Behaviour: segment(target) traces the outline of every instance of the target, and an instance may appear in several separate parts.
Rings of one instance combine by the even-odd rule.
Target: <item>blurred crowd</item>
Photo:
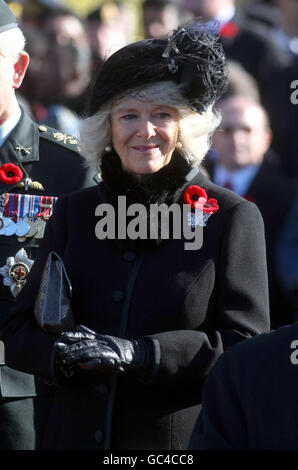
[[[27,40],[26,50],[30,55],[30,65],[18,98],[32,118],[39,123],[55,127],[66,133],[78,135],[79,118],[83,116],[88,85],[104,60],[119,48],[135,40],[166,35],[178,25],[188,21],[206,21],[210,30],[220,35],[229,63],[230,86],[217,106],[222,115],[222,124],[215,136],[212,148],[202,168],[215,183],[229,188],[258,205],[263,216],[266,232],[272,324],[273,329],[298,320],[298,145],[297,141],[298,101],[298,0],[146,0],[142,2],[116,1],[103,1],[82,19],[61,2],[48,0],[20,0],[8,3],[17,17]]]

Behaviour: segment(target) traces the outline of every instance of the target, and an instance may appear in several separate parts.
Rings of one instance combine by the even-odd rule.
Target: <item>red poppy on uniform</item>
[[[23,177],[23,173],[21,169],[16,165],[12,163],[7,163],[0,166],[0,181],[6,184],[15,184],[19,182],[22,178]]]

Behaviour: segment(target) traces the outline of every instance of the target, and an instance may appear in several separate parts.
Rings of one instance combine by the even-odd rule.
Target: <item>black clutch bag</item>
[[[71,304],[72,287],[62,260],[56,252],[51,251],[48,257],[42,276],[41,282],[35,304],[34,313],[37,322],[42,329],[53,334],[59,334],[63,331],[75,329],[75,324]]]

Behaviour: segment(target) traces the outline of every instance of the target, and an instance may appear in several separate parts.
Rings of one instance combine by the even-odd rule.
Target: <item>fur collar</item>
[[[126,196],[126,203],[127,207],[131,204],[137,203],[142,204],[147,208],[152,204],[160,204],[164,203],[168,205],[179,202],[185,189],[190,184],[186,178],[192,168],[185,159],[179,152],[175,151],[168,165],[164,167],[154,174],[142,176],[140,179],[128,172],[123,170],[120,159],[116,152],[112,151],[103,155],[101,170],[105,199],[109,203],[113,205],[117,214],[117,208],[118,196]],[[140,239],[134,240],[127,239],[125,240],[115,240],[120,244],[122,248],[137,251],[145,251],[157,246],[166,241],[160,238],[152,240],[148,239],[144,240]]]

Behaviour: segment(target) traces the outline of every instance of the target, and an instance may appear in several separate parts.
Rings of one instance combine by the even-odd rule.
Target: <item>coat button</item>
[[[98,392],[102,395],[107,395],[109,390],[107,385],[105,384],[99,384],[98,387]]]
[[[46,132],[47,131],[47,127],[42,125],[41,125],[38,127],[41,132]]]
[[[124,295],[123,291],[119,290],[114,290],[116,291],[113,291],[111,295],[111,299],[115,302],[119,302],[123,301],[124,297]]]
[[[136,254],[135,253],[130,251],[126,251],[123,255],[123,259],[126,261],[130,262],[135,260],[136,256]]]
[[[100,429],[99,429],[95,432],[94,436],[95,440],[99,443],[102,442],[103,438],[104,435],[102,430]]]

